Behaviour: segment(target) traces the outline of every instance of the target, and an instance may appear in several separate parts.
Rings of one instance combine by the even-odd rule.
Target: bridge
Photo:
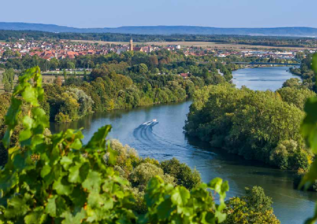
[[[293,66],[299,66],[302,64],[298,63],[270,63],[254,62],[232,62],[230,63],[236,64],[251,65],[278,65]]]

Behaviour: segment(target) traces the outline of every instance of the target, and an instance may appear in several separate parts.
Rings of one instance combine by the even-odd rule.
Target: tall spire
[[[133,41],[131,37],[130,41],[130,45],[129,50],[132,51],[133,51]]]

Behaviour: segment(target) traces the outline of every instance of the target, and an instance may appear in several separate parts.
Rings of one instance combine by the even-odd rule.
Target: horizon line
[[[268,29],[287,28],[306,28],[317,29],[317,27],[303,26],[286,26],[266,27],[222,27],[210,26],[190,25],[125,25],[113,27],[78,27],[65,25],[61,25],[48,23],[42,23],[22,22],[10,22],[0,21],[0,23],[6,23],[10,24],[16,23],[25,24],[42,25],[46,25],[64,27],[76,29],[114,29],[126,27],[196,27],[207,28],[226,29]]]

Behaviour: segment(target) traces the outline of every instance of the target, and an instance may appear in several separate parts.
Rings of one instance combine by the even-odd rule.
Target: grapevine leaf
[[[215,178],[211,181],[210,182],[208,185],[210,188],[214,190],[218,193],[222,192],[221,191],[221,188],[223,180],[222,179],[217,177],[218,178]]]
[[[58,217],[62,214],[67,210],[67,206],[65,201],[62,197],[55,195],[55,196],[49,199],[45,209],[45,212],[49,214],[50,216],[54,217]]]
[[[110,125],[106,125],[98,129],[98,130],[93,136],[86,146],[87,147],[85,147],[87,151],[101,150],[105,150],[105,148],[106,138],[111,129],[111,127]]]
[[[32,86],[27,86],[29,87],[26,87],[22,94],[23,99],[27,102],[33,104],[31,105],[37,106],[39,105],[38,102],[37,98],[36,93]]]
[[[53,186],[53,189],[57,191],[56,192],[60,195],[69,195],[72,191],[73,188],[71,184],[67,181],[67,177],[61,177],[56,181],[55,182]]]
[[[16,196],[8,200],[8,207],[4,212],[4,216],[7,218],[12,218],[18,216],[24,216],[27,212],[29,210],[29,206],[26,203],[27,198],[25,197],[22,198],[20,195],[16,195]]]
[[[174,209],[173,206],[173,204],[170,198],[163,201],[163,202],[158,205],[157,210],[157,214],[159,219],[162,220],[166,219],[170,216]]]
[[[62,214],[62,218],[63,216],[64,218],[66,219],[62,221],[62,224],[80,224],[82,223],[82,219],[84,219],[86,215],[86,214],[85,210],[82,209],[81,211],[74,215],[71,212],[67,211]]]
[[[9,190],[14,187],[14,186],[18,184],[19,180],[19,178],[17,173],[12,171],[13,170],[6,170],[2,172],[1,171],[0,178],[0,189],[1,189],[5,192]]]
[[[72,143],[70,147],[73,149],[74,149],[78,150],[82,148],[82,144],[81,140],[76,138],[73,143]]]
[[[87,163],[81,164],[83,163],[77,163],[76,165],[71,167],[69,170],[69,174],[68,178],[69,182],[74,183],[82,183],[86,178],[88,174],[89,168],[89,164]]]
[[[53,197],[48,199],[48,202],[45,209],[45,212],[49,214],[50,216],[55,217],[56,217],[56,205],[55,201],[57,196],[56,195]]]
[[[101,183],[101,178],[99,173],[95,171],[89,170],[89,171],[88,175],[86,179],[82,184],[83,188],[85,188],[89,190],[90,192],[94,191],[99,192]]]
[[[52,168],[51,169],[51,165],[50,167],[48,164],[44,166],[41,171],[41,177],[43,178],[50,173]]]
[[[69,153],[67,156],[63,156],[60,162],[60,163],[66,171],[67,170],[68,170],[70,165],[73,163],[74,154],[73,153]]]
[[[185,206],[187,203],[190,197],[190,194],[188,190],[184,187],[181,186],[176,188],[171,197],[173,204],[180,206]]]
[[[83,207],[87,200],[87,193],[83,191],[84,190],[80,187],[78,186],[74,188],[72,193],[69,196],[75,206],[75,210],[76,212],[80,211],[82,207]]]
[[[37,207],[34,211],[29,214],[25,216],[24,221],[25,219],[25,224],[40,224],[45,223],[47,215],[43,213],[43,208],[41,207]]]

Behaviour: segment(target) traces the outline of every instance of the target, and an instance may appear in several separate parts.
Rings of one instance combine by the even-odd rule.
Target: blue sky
[[[223,27],[267,27],[298,26],[317,27],[317,0],[155,0],[75,0],[56,0],[52,1],[34,0],[8,0],[1,2],[0,17],[0,22],[23,22],[53,24],[77,27],[107,27],[130,26],[161,25],[187,25],[200,26]]]

